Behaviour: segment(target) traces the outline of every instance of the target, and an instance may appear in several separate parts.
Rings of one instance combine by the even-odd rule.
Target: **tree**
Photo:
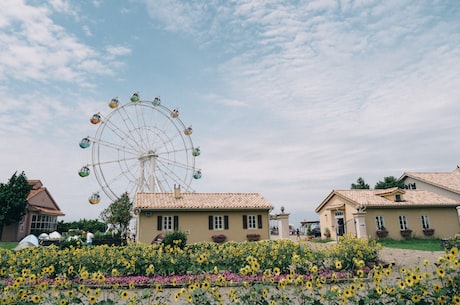
[[[94,220],[80,219],[79,221],[75,221],[69,222],[59,221],[57,224],[57,231],[60,232],[67,232],[72,229],[77,229],[85,231],[98,232],[105,232],[107,229],[107,224],[103,222],[101,222],[96,219]]]
[[[120,232],[122,237],[127,237],[126,235],[132,216],[133,205],[127,193],[124,193],[121,197],[108,206],[109,207],[101,212],[100,216],[102,220],[111,225]]]
[[[8,225],[12,223],[20,221],[26,213],[28,202],[27,198],[33,185],[30,185],[24,172],[23,172],[18,176],[16,171],[9,180],[7,184],[0,183],[0,239],[2,235],[4,225]]]
[[[351,184],[351,189],[368,189],[370,188],[368,184],[366,183],[362,177],[359,177],[356,182],[356,184],[354,183]]]
[[[382,181],[377,182],[375,186],[375,189],[385,189],[394,187],[403,188],[404,188],[404,182],[401,180],[399,180],[393,176],[388,176],[383,178],[385,179]]]

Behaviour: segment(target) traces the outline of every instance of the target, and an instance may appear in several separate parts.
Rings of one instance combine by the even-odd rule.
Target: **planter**
[[[259,241],[260,239],[260,234],[247,234],[247,236],[246,236],[248,241]]]
[[[118,239],[114,238],[115,239],[93,239],[92,244],[93,246],[98,245],[119,246],[121,246],[126,244],[126,241],[122,239]]]
[[[386,230],[377,230],[376,233],[377,237],[382,238],[386,238],[388,235],[388,231]]]
[[[405,230],[400,230],[400,234],[405,238],[407,238],[411,237],[412,231],[413,230],[407,229]]]
[[[218,243],[222,243],[226,241],[226,236],[223,234],[217,234],[219,235],[214,235],[211,237],[214,242]]]
[[[424,235],[427,236],[433,236],[435,230],[431,228],[427,228],[429,229],[424,229],[423,232]]]

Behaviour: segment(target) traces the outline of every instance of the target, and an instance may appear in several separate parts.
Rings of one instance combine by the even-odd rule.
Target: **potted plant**
[[[378,228],[376,232],[377,237],[382,238],[384,238],[388,236],[388,232],[386,228],[383,226],[379,228]]]
[[[329,228],[326,227],[324,230],[324,235],[326,238],[330,238],[331,237],[331,233]]]
[[[251,234],[247,234],[247,236],[246,236],[248,241],[259,241],[260,239],[260,234],[256,233],[249,233]]]
[[[226,236],[223,234],[219,234],[215,235],[211,235],[213,236],[211,237],[214,242],[218,243],[222,243],[226,241]]]
[[[400,230],[400,234],[405,238],[409,238],[411,236],[412,232],[412,230],[410,229],[403,229],[405,230]]]
[[[425,228],[424,230],[423,228],[423,232],[425,236],[431,236],[433,235],[435,230],[432,228]]]

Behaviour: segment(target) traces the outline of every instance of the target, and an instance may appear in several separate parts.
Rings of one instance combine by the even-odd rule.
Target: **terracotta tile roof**
[[[418,180],[455,192],[460,194],[460,169],[458,168],[451,172],[408,172],[404,173],[400,179],[406,177],[406,176]]]
[[[41,187],[37,189],[34,189],[30,190],[29,194],[28,195],[27,200],[31,199],[32,198],[38,194],[42,192],[45,192],[46,190],[46,188],[45,187]]]
[[[361,205],[369,207],[399,207],[422,206],[456,206],[460,205],[460,202],[426,190],[401,190],[401,194],[402,201],[398,202],[383,197],[378,194],[382,194],[382,190],[335,190],[334,192],[338,195],[347,199],[348,199],[358,205]]]
[[[134,199],[134,207],[140,209],[200,209],[204,210],[209,209],[271,209],[274,207],[263,197],[257,193],[181,193],[179,199],[175,198],[173,193],[137,193]]]

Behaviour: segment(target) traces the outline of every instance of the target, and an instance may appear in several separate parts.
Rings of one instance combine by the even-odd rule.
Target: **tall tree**
[[[121,197],[109,205],[109,207],[101,212],[100,216],[102,220],[111,225],[120,232],[122,237],[126,237],[130,222],[132,218],[133,205],[127,193],[124,193]]]
[[[375,189],[385,189],[394,187],[403,188],[404,188],[404,182],[400,180],[399,180],[393,176],[388,176],[383,178],[385,179],[382,181],[377,182],[375,186]]]
[[[27,198],[32,187],[28,182],[25,173],[23,172],[18,176],[16,171],[6,184],[0,182],[0,239],[2,235],[4,225],[8,225],[12,223],[20,221],[26,213],[28,203]]]
[[[356,184],[354,183],[351,184],[351,189],[368,189],[370,188],[368,184],[366,183],[362,177],[359,177],[356,182]]]

